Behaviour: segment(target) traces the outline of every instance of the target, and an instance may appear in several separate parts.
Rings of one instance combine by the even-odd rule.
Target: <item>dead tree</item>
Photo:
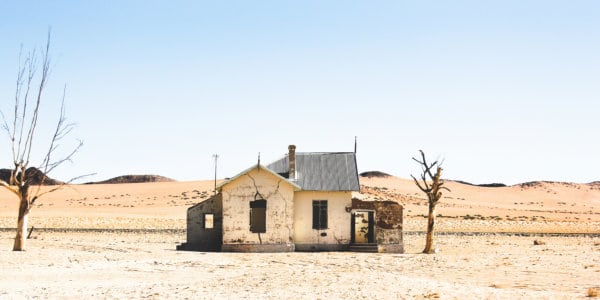
[[[451,191],[449,189],[443,186],[443,181],[441,178],[442,169],[437,160],[429,164],[426,160],[424,152],[420,150],[421,156],[421,160],[413,157],[413,160],[420,164],[422,168],[422,173],[419,180],[411,174],[411,176],[418,187],[427,195],[428,201],[428,219],[426,239],[426,244],[423,253],[430,254],[435,253],[434,240],[435,210],[435,208],[442,196],[441,190]],[[431,171],[437,166],[435,174]]]
[[[49,30],[46,44],[41,53],[41,61],[39,61],[35,49],[29,53],[22,59],[22,49],[19,56],[19,67],[17,75],[13,114],[8,119],[2,112],[3,128],[8,135],[11,146],[13,168],[11,170],[9,180],[0,180],[0,185],[16,195],[19,201],[16,237],[14,241],[13,251],[24,251],[26,242],[28,217],[37,200],[44,195],[57,190],[74,180],[83,177],[79,176],[63,183],[42,189],[41,187],[46,184],[47,175],[63,163],[70,161],[83,144],[81,140],[59,158],[55,157],[62,140],[71,132],[75,125],[66,121],[64,101],[66,89],[63,89],[61,108],[56,126],[51,128],[49,145],[37,167],[29,167],[33,165],[31,158],[34,146],[34,142],[38,143],[38,122],[40,115],[40,107],[44,97],[44,92],[50,71],[50,58],[49,54],[51,35]],[[41,180],[39,175],[41,170]]]

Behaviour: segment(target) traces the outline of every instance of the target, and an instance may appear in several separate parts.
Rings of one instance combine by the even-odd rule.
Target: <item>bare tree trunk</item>
[[[425,250],[424,248],[423,253],[428,254],[432,254],[435,252],[434,241],[433,237],[434,237],[435,212],[435,205],[430,202],[429,207],[428,223],[427,227],[426,240]]]
[[[13,251],[25,251],[25,244],[27,235],[28,217],[29,211],[28,192],[28,188],[25,188],[25,190],[21,192],[21,196],[19,208],[18,220],[17,227],[17,231],[13,247]]]
[[[442,168],[438,165],[438,160],[428,165],[423,151],[419,150],[422,158],[421,160],[413,158],[416,162],[420,164],[423,170],[420,181],[412,175],[411,176],[418,188],[426,194],[428,199],[429,209],[425,248],[422,253],[429,254],[435,253],[434,240],[435,210],[436,205],[442,197],[442,190],[450,191],[448,188],[443,186],[444,183],[441,177]],[[434,176],[432,170],[437,164],[438,166]]]

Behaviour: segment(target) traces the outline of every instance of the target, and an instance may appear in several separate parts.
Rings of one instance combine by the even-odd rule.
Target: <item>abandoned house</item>
[[[187,212],[187,242],[177,247],[183,250],[261,252],[312,251],[341,251],[346,250],[403,253],[402,224],[402,206],[393,201],[363,201],[352,198],[352,192],[360,192],[355,152],[333,153],[295,153],[295,145],[290,145],[288,154],[276,161],[264,166],[259,163],[245,170],[217,186],[218,194],[189,208]]]

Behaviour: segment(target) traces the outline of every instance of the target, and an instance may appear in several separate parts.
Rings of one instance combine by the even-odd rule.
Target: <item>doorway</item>
[[[374,211],[356,211],[352,213],[351,224],[351,242],[359,244],[362,243],[375,243],[374,235]]]

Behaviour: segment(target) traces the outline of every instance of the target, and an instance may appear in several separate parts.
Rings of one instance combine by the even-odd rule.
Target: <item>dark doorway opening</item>
[[[352,213],[351,222],[351,243],[355,244],[368,243],[375,243],[374,212],[372,211],[356,211]]]

